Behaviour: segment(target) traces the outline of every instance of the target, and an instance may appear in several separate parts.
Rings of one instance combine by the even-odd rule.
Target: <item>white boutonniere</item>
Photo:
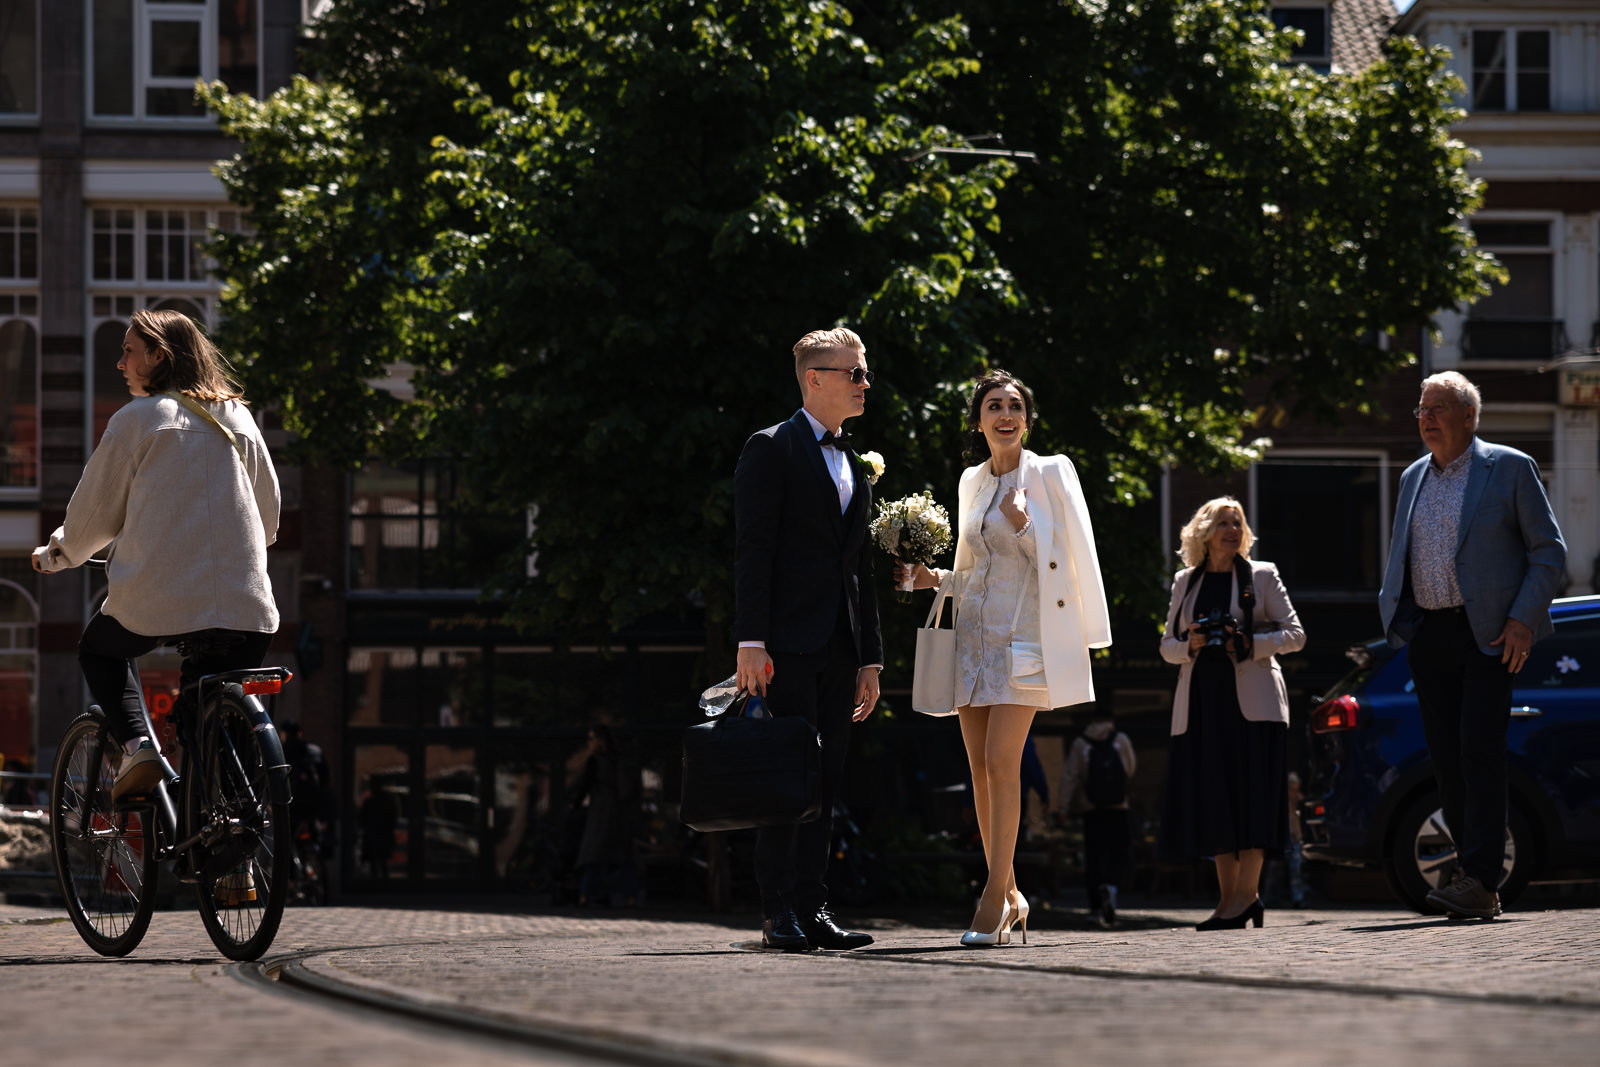
[[[881,454],[875,451],[869,451],[858,455],[862,462],[867,466],[869,473],[869,484],[875,484],[883,474],[886,467],[885,461]]]

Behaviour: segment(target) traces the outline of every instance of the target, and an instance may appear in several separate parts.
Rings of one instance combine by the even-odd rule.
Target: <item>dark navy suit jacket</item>
[[[835,628],[843,600],[860,664],[882,664],[882,643],[873,577],[872,546],[867,531],[872,499],[866,469],[859,459],[847,451],[855,484],[851,504],[841,516],[837,492],[808,419],[799,411],[789,420],[756,432],[745,444],[735,472],[736,565],[735,641],[764,641],[769,652],[808,653],[824,649]]]

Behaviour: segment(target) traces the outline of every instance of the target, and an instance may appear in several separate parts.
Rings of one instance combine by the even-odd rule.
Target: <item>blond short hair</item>
[[[1241,538],[1239,554],[1243,559],[1249,559],[1254,537],[1242,506],[1234,497],[1222,496],[1208,501],[1200,506],[1181,531],[1181,546],[1179,554],[1186,566],[1197,567],[1206,560],[1207,544],[1215,529],[1219,512],[1227,507],[1238,511],[1241,525]]]
[[[845,351],[864,356],[865,350],[864,341],[849,328],[839,327],[828,330],[814,330],[802,337],[794,346],[795,373],[803,398],[806,394],[805,385],[805,370],[818,365],[836,351]]]
[[[1482,403],[1479,388],[1458,371],[1446,371],[1431,375],[1422,381],[1419,396],[1431,385],[1444,388],[1451,392],[1458,403],[1471,409],[1472,413],[1468,428],[1476,432]]]

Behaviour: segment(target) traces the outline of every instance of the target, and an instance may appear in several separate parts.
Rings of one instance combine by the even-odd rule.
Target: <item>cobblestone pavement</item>
[[[1512,912],[1493,923],[1454,923],[1387,910],[1269,911],[1266,929],[1197,933],[1198,909],[1124,913],[1125,927],[1107,932],[1039,911],[1027,945],[972,951],[955,946],[959,930],[890,920],[863,921],[879,941],[858,953],[771,954],[753,950],[754,924],[617,913],[512,914],[458,909],[292,908],[268,959],[308,953],[299,963],[307,974],[425,1013],[470,1016],[682,1055],[687,1061],[782,1065],[1037,1063],[1352,1063],[1418,1058],[1592,1064],[1600,1031],[1600,909]],[[262,992],[219,962],[193,912],[159,913],[143,946],[123,962],[94,958],[54,912],[0,906],[0,980],[5,983],[6,1046],[61,1063],[104,1063],[110,1041],[149,1040],[178,1064],[214,1060],[225,1035],[228,1058],[247,1065],[296,1057],[308,1064],[592,1063],[384,1017],[305,994]],[[188,1016],[184,1026],[152,1018],[156,1010]]]

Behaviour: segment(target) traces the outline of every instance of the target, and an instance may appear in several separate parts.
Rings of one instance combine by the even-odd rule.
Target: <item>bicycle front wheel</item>
[[[205,854],[199,871],[197,890],[199,908],[206,930],[219,950],[231,960],[255,960],[263,954],[277,933],[287,897],[294,853],[286,787],[273,781],[279,759],[265,749],[256,726],[267,721],[237,685],[229,684],[212,703],[202,730],[200,773],[191,775],[187,789],[188,810],[203,834]]]
[[[71,922],[89,947],[105,956],[125,956],[139,944],[152,918],[156,885],[156,854],[152,812],[148,809],[120,810],[112,804],[111,787],[123,753],[100,716],[89,712],[70,724],[61,743],[51,777],[51,841],[57,876]]]

